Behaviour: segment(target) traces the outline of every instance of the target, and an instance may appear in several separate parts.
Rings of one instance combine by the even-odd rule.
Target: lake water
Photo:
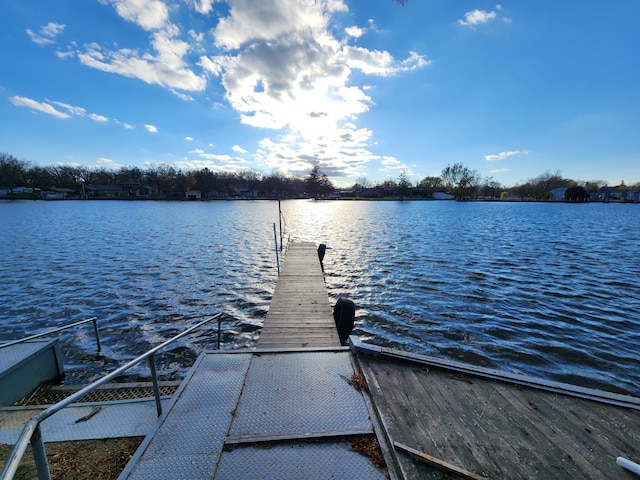
[[[640,395],[640,209],[637,205],[461,202],[296,201],[282,201],[284,239],[326,243],[325,276],[332,303],[342,294],[356,302],[356,331],[366,341],[409,351],[621,393]],[[278,220],[278,202],[262,201],[172,202],[147,201],[70,201],[64,202],[0,201],[0,285],[0,342],[21,337],[92,316],[97,316],[104,350],[97,355],[90,323],[61,334],[68,383],[85,382],[110,370],[216,312],[223,312],[223,349],[255,346],[277,280],[273,226]],[[164,379],[181,377],[203,348],[215,348],[218,327],[215,323],[178,342],[159,359],[159,372]],[[148,378],[147,366],[132,370],[126,380]]]

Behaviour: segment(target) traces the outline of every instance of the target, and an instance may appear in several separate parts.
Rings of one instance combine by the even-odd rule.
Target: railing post
[[[221,317],[219,316],[217,320],[218,325],[217,342],[217,348],[219,351],[221,344]]]
[[[277,269],[278,275],[280,275],[280,266],[278,249],[278,245],[276,228],[276,224],[274,222],[273,227],[274,233],[275,251],[276,255]]]
[[[149,356],[150,371],[151,369],[153,387],[156,405],[157,413],[158,417],[160,417],[162,413],[162,407],[159,388],[158,383],[155,362],[155,356],[153,354]]]
[[[97,318],[94,317],[92,320],[93,322],[94,331],[96,339],[97,347],[97,352],[101,352],[101,345],[99,336],[99,332],[97,326]]]
[[[30,441],[32,448],[36,467],[39,480],[51,480],[50,472],[44,444],[42,437],[40,424],[37,424]]]
[[[279,197],[278,200],[279,217],[280,237],[280,251],[284,250],[283,249],[283,239],[282,222],[282,218],[281,201]]]

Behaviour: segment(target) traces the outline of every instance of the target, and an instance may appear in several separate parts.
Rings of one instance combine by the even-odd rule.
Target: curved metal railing
[[[105,376],[93,382],[67,398],[51,406],[28,420],[14,446],[0,475],[0,480],[12,480],[29,444],[31,444],[39,480],[50,480],[50,472],[40,426],[43,421],[70,404],[75,402],[98,387],[123,373],[145,359],[149,359],[150,368],[152,376],[154,394],[158,416],[162,415],[162,409],[159,389],[157,379],[154,356],[157,352],[173,342],[199,328],[203,325],[215,319],[220,319],[221,312],[191,327],[134,359]]]
[[[79,321],[68,325],[52,329],[44,332],[19,339],[0,344],[0,348],[7,347],[50,335],[55,333],[69,329],[89,322],[93,322],[94,332],[96,340],[97,346],[97,351],[100,352],[101,350],[101,346],[97,324],[97,317],[93,317],[88,319]]]

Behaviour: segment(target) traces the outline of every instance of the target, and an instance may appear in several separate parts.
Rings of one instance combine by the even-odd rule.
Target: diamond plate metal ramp
[[[227,443],[293,438],[311,438],[321,436],[346,435],[373,432],[364,396],[347,382],[354,372],[349,351],[325,352],[308,352],[255,354],[249,370]]]
[[[251,361],[251,353],[214,354],[208,353],[201,355],[176,394],[176,400],[171,409],[162,416],[157,432],[147,437],[118,479],[151,479],[155,480],[170,479],[210,479],[221,452],[225,436],[228,431],[243,383],[245,375]]]
[[[45,442],[129,437],[146,435],[155,427],[157,420],[157,412],[154,398],[150,399],[121,401],[105,403],[73,404],[63,409],[42,422],[42,435]],[[43,411],[44,407],[38,408],[9,407],[0,409],[0,444],[15,444],[26,422],[35,415]],[[170,398],[162,398],[163,409],[169,408]],[[88,420],[78,421],[83,418]]]
[[[302,443],[300,444],[281,444],[267,448],[245,447],[223,453],[215,478],[220,479],[264,480],[299,479],[312,479],[316,480],[335,479],[381,480],[386,479],[385,473],[374,467],[369,458],[349,449],[349,443]]]
[[[383,478],[368,458],[349,450],[348,436],[373,433],[373,428],[363,395],[348,382],[354,371],[349,350],[338,349],[327,351],[262,351],[226,353],[206,353],[201,355],[177,393],[177,398],[170,411],[164,414],[155,433],[147,437],[119,479],[152,479],[275,478]],[[255,447],[254,442],[262,442],[261,448]],[[265,442],[273,442],[265,449]]]

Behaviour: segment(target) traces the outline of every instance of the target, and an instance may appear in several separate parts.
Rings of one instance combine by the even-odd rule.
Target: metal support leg
[[[221,346],[221,319],[219,316],[217,320],[218,325],[217,342],[217,349],[219,350]]]
[[[50,472],[45,449],[44,443],[42,438],[40,425],[37,425],[32,436],[30,441],[32,448],[36,467],[39,480],[51,480]]]
[[[150,355],[149,360],[150,368],[152,375],[153,388],[155,397],[157,412],[158,418],[162,413],[162,407],[159,388],[158,383],[155,362],[154,355]]]
[[[93,320],[94,331],[96,339],[97,347],[97,352],[101,352],[101,346],[98,329],[97,326],[97,320],[95,317]]]

